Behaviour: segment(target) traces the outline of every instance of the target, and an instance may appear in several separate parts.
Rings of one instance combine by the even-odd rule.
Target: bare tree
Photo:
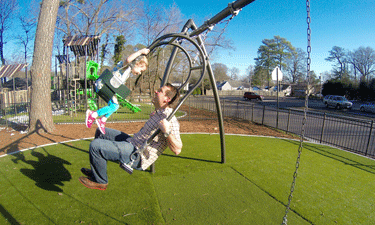
[[[370,76],[375,73],[375,50],[370,47],[359,47],[358,49],[353,52],[348,55],[350,55],[349,60],[351,62],[355,69],[355,71],[359,71],[361,75],[361,80],[365,81],[370,79]]]
[[[231,80],[235,81],[239,80],[240,74],[240,70],[238,68],[234,67],[230,69],[230,76]]]
[[[139,8],[140,3],[134,0],[130,1],[120,0],[115,0],[111,1],[107,0],[68,0],[66,1],[61,1],[58,17],[58,25],[57,29],[63,32],[66,36],[79,35],[96,35],[101,36],[104,34],[121,34],[125,32],[129,32],[134,24],[134,20],[136,13]]]
[[[143,38],[143,42],[147,45],[149,45],[156,39],[164,34],[178,32],[182,27],[182,16],[180,11],[176,4],[173,4],[167,8],[163,6],[155,4],[145,4],[142,12],[138,16],[139,18],[138,23],[139,31]]]
[[[6,44],[5,39],[5,34],[6,32],[9,28],[11,24],[11,20],[13,16],[15,13],[17,7],[17,3],[16,0],[0,0],[0,59],[3,66],[6,62],[5,63],[4,52],[4,45]]]
[[[297,48],[295,52],[294,50],[291,54],[291,56],[286,62],[286,70],[290,80],[293,83],[295,83],[301,80],[306,72],[306,65],[305,67],[306,61],[306,54],[301,48]]]
[[[57,29],[60,36],[55,38],[61,39],[64,37],[77,35],[78,36],[98,35],[104,43],[100,47],[100,69],[104,68],[104,62],[112,57],[112,53],[109,49],[115,44],[115,37],[122,35],[127,40],[132,39],[134,33],[133,29],[135,23],[135,19],[140,9],[141,2],[134,0],[67,0],[61,1],[57,20]],[[109,62],[113,62],[110,59]]]
[[[325,59],[326,60],[330,62],[333,62],[335,67],[334,70],[334,71],[340,79],[346,74],[347,68],[347,53],[345,49],[337,46],[334,46],[331,51],[329,51],[330,56]]]
[[[255,70],[254,72],[254,67],[253,65],[249,65],[247,69],[246,70],[246,74],[244,78],[243,77],[243,82],[248,83],[249,83],[250,87],[252,86],[252,80],[254,76]]]
[[[148,46],[156,39],[161,36],[168,33],[177,33],[182,27],[182,16],[179,9],[175,3],[167,7],[161,5],[153,4],[145,4],[142,11],[138,15],[137,25],[140,37],[142,37],[141,42]],[[149,70],[138,79],[137,82],[140,92],[145,89],[149,89],[150,93],[154,93],[154,89],[157,88],[160,81],[163,75],[166,63],[170,55],[171,51],[171,47],[163,47],[155,50],[150,57],[152,57],[150,63]],[[178,56],[177,56],[171,73],[176,75],[177,71],[181,71],[181,65]]]
[[[109,42],[109,35],[105,35],[104,42],[101,46],[100,53],[100,68],[102,68],[104,64],[104,61],[109,52],[108,48]]]
[[[149,46],[154,40],[163,35],[169,33],[177,33],[181,31],[183,23],[187,22],[182,20],[182,15],[176,4],[173,4],[166,8],[156,4],[144,5],[144,10],[140,17],[141,18],[138,24],[140,33],[144,38],[144,43]],[[150,76],[143,77],[144,82],[148,82],[150,90],[157,86],[157,81],[163,77],[165,65],[164,62],[169,59],[171,50],[168,47],[160,51],[154,51],[153,56],[155,56],[158,60],[152,73],[146,74]],[[203,34],[202,37],[209,55],[219,48],[229,48],[231,43],[230,40],[226,39],[224,35],[225,31],[217,26],[212,32]],[[184,62],[184,56],[177,54],[169,78],[179,82],[183,81],[185,75],[190,70]],[[194,61],[199,58],[196,49],[188,44],[182,43]],[[200,75],[197,71],[193,71],[191,78],[190,83],[195,83]]]
[[[52,117],[51,98],[50,86],[51,80],[50,76],[51,68],[51,62],[54,34],[58,8],[59,4],[59,0],[43,0],[41,6],[35,38],[33,61],[31,69],[31,75],[33,84],[31,91],[31,106],[29,124],[29,132],[35,131],[39,132],[42,127],[44,131],[49,132],[54,129],[54,125]]]
[[[213,72],[215,76],[215,80],[219,82],[222,82],[229,79],[228,72],[228,67],[225,65],[221,63],[213,63],[212,66]]]
[[[30,17],[25,15],[21,15],[20,17],[19,15],[19,22],[20,20],[22,31],[25,33],[17,35],[17,39],[18,39],[20,44],[23,46],[23,50],[25,63],[27,63],[28,53],[29,48],[29,44],[32,39],[33,35],[33,31],[35,27],[36,23],[36,18]]]
[[[221,27],[217,26],[209,33],[207,33],[207,38],[205,38],[204,42],[209,56],[211,57],[209,58],[215,58],[217,55],[219,49],[226,49],[232,51],[236,50],[231,39],[229,39],[226,37],[224,28],[219,28]]]

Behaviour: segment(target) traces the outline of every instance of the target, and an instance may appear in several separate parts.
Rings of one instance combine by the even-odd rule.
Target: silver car
[[[351,109],[353,104],[353,103],[349,101],[343,96],[330,96],[326,101],[325,103],[326,107],[333,107],[337,109]]]
[[[324,95],[323,102],[326,106],[327,105],[327,101],[333,97],[333,95],[326,95],[325,97]]]
[[[375,105],[372,103],[368,103],[370,104],[362,104],[360,107],[360,111],[365,112],[370,112],[375,113]]]

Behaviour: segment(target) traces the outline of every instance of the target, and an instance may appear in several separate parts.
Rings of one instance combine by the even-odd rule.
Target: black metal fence
[[[0,104],[0,125],[3,126],[13,127],[21,125],[25,125],[29,122],[28,115],[29,103],[9,103],[5,105],[4,104]]]
[[[53,119],[55,123],[84,123],[85,119],[86,106],[83,99],[75,103],[72,101],[58,100],[60,101],[52,101],[52,113]],[[30,103],[9,103],[6,105],[0,105],[0,126],[15,127],[22,127],[28,126],[29,119],[29,115]],[[135,101],[134,106],[138,106],[141,104],[142,113],[132,113],[131,110],[122,109],[115,113],[118,115],[111,116],[108,122],[125,121],[133,120],[135,121],[139,120],[143,120],[153,111],[153,107],[149,101],[148,102],[144,99],[138,98]],[[108,104],[101,100],[98,103],[98,108],[102,107]]]
[[[374,125],[374,120],[368,120],[325,113],[308,110],[306,113],[306,120],[304,136],[311,141],[319,143],[326,144],[350,151],[356,153],[370,157],[375,158],[375,148]],[[242,101],[235,101],[221,100],[221,104],[223,116],[237,118],[247,120],[274,128],[279,129],[292,134],[301,135],[304,110],[286,109],[278,109],[274,107],[263,106],[255,103]],[[190,98],[187,102],[190,107],[208,110],[216,113],[216,107],[213,100],[209,98],[200,97],[198,98]]]
[[[310,140],[318,143],[327,144],[370,157],[375,158],[375,152],[374,121],[319,112],[309,110],[306,112],[307,120],[305,126],[305,137]],[[223,116],[243,119],[285,131],[293,134],[300,135],[302,131],[302,123],[304,115],[303,110],[285,109],[278,109],[274,107],[263,106],[252,102],[238,101],[230,101],[221,99],[221,104]],[[206,119],[215,119],[216,107],[215,103],[211,97],[197,97],[191,96],[185,101],[184,105],[187,115],[183,120]],[[28,125],[28,103],[21,103],[19,104],[13,104],[6,107],[1,107],[0,114],[0,125],[6,126],[21,125]],[[84,117],[83,109],[79,109],[81,112],[77,114],[77,110],[73,111],[66,105],[53,102],[53,109],[54,121],[57,123],[72,123],[79,122],[83,123]],[[202,109],[213,114],[209,117],[205,116],[193,115],[190,109]],[[127,118],[130,120],[145,120],[145,115],[135,116],[128,114],[126,116],[122,115],[118,118]],[[153,109],[152,105],[146,103],[142,112],[147,116]],[[111,120],[116,120],[116,116]]]

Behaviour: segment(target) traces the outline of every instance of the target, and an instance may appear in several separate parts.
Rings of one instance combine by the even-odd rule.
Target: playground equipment
[[[86,93],[86,94],[88,98],[87,102],[89,110],[95,111],[99,109],[95,100],[97,97],[96,92],[91,89],[88,89]],[[120,96],[121,95],[116,94],[116,96],[118,99],[119,104],[123,107],[125,107],[135,113],[141,111],[141,109]],[[80,95],[84,95],[84,91],[82,90],[77,90],[77,94]]]
[[[137,113],[141,109],[124,99],[130,94],[130,90],[126,86],[122,84],[117,87],[112,86],[110,80],[112,77],[112,72],[106,69],[99,77],[99,64],[94,59],[98,60],[98,52],[99,36],[72,36],[64,39],[64,55],[57,55],[56,58],[59,63],[60,69],[60,76],[57,76],[57,63],[55,66],[55,73],[57,77],[58,89],[63,89],[64,93],[59,95],[63,102],[68,102],[68,108],[75,113],[83,99],[85,107],[94,110],[98,109],[97,103],[95,100],[97,97],[95,92],[87,87],[88,82],[92,82],[92,84],[99,79],[100,87],[101,87],[97,94],[107,101],[114,95],[118,96],[118,98],[120,105],[128,108],[132,111]],[[75,60],[71,63],[68,52],[68,48],[75,54]],[[61,84],[60,84],[65,74],[66,87],[64,89]]]
[[[228,22],[235,16],[237,15],[242,8],[254,1],[255,0],[238,0],[232,3],[229,3],[227,7],[219,13],[207,21],[202,26],[197,27],[192,19],[187,21],[180,33],[175,33],[167,34],[155,40],[149,47],[151,56],[160,52],[164,52],[167,46],[172,48],[171,53],[165,69],[162,81],[160,86],[164,86],[167,82],[172,72],[172,68],[176,68],[178,63],[179,63],[183,57],[187,65],[184,68],[188,71],[185,78],[183,78],[182,83],[178,89],[180,90],[189,84],[189,80],[194,76],[199,76],[198,80],[190,90],[183,96],[178,104],[171,114],[167,119],[169,121],[177,111],[183,103],[202,82],[206,71],[209,77],[213,91],[218,115],[221,144],[221,163],[225,163],[225,138],[223,124],[223,118],[215,80],[209,60],[209,55],[206,50],[201,34],[206,31],[208,32],[213,29],[214,26],[227,17],[231,16]],[[145,143],[130,156],[131,162],[128,164],[121,164],[120,166],[131,175],[133,171],[132,166],[135,161],[139,158],[141,153],[146,150],[147,147],[151,142],[161,131],[158,128]],[[151,168],[154,173],[154,164]],[[175,59],[179,56],[178,60]]]
[[[96,81],[95,89],[99,96],[101,97],[107,102],[116,94],[120,96],[121,98],[125,99],[131,92],[126,86],[120,83],[119,82],[116,86],[110,81],[115,78],[112,73],[112,72],[107,69],[99,76],[99,77]]]
[[[123,107],[127,107],[129,109],[133,112],[135,113],[140,111],[142,110],[138,107],[134,105],[128,101],[117,94],[116,95],[117,97],[120,105]]]
[[[56,92],[58,92],[59,98],[62,102],[68,102],[67,108],[72,109],[70,112],[76,112],[78,105],[83,102],[86,109],[88,100],[86,95],[80,95],[76,92],[83,88],[85,94],[88,88],[87,85],[87,73],[93,74],[97,74],[98,64],[93,61],[95,58],[98,62],[98,46],[100,37],[95,35],[89,36],[70,36],[63,39],[64,48],[63,49],[63,54],[56,55],[55,74],[57,85]],[[57,73],[57,64],[59,64],[60,70],[60,74]],[[70,52],[74,53],[74,60],[71,60],[71,56]],[[85,99],[81,99],[82,96]]]
[[[86,63],[86,78],[89,80],[95,80],[100,77],[96,74],[98,74],[99,64],[94,61],[91,60]]]
[[[99,108],[98,107],[95,100],[96,98],[97,97],[95,92],[91,89],[87,89],[86,92],[86,94],[88,98],[87,100],[88,108],[90,108],[90,110],[95,111]],[[82,90],[77,90],[77,95],[84,95],[84,91]]]
[[[88,61],[87,64],[86,76],[87,80],[91,80],[94,81],[98,80],[99,82],[100,90],[94,91],[91,89],[87,90],[86,95],[89,97],[87,101],[90,110],[96,110],[98,109],[97,105],[95,101],[96,95],[96,91],[105,101],[109,101],[115,94],[118,99],[120,105],[129,109],[135,113],[141,111],[140,107],[135,106],[125,99],[130,93],[130,91],[125,85],[121,84],[117,87],[112,86],[110,79],[114,78],[111,73],[108,69],[103,72],[99,77],[97,74],[98,68],[98,64],[93,61]],[[81,89],[78,93],[82,96],[84,92]]]

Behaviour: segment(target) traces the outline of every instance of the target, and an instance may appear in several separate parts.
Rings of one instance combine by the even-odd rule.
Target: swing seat
[[[107,102],[116,94],[117,94],[124,99],[128,96],[129,96],[131,92],[126,86],[122,84],[117,87],[117,88],[112,85],[111,85],[110,81],[113,77],[113,75],[111,71],[107,69],[99,76],[95,84],[95,89],[98,94],[101,98]]]

